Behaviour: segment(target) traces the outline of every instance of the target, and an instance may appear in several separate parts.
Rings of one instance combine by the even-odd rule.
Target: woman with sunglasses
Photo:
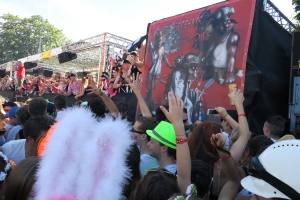
[[[147,144],[150,138],[146,135],[146,130],[150,130],[154,128],[156,124],[154,120],[152,120],[152,115],[141,93],[140,86],[140,76],[138,73],[137,75],[132,77],[130,81],[129,85],[131,88],[137,99],[138,106],[141,113],[142,117],[135,121],[132,131],[133,137],[135,142],[139,148],[140,152],[140,168],[141,176],[144,176],[148,170],[153,169],[157,169],[159,165],[158,164],[157,160],[150,155],[149,149]]]

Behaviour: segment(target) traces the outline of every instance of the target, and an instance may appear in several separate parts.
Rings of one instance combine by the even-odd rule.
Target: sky
[[[140,36],[146,34],[147,24],[156,20],[171,16],[202,7],[222,1],[220,0],[135,0],[51,0],[0,0],[0,16],[6,13],[10,13],[22,17],[29,17],[33,15],[40,15],[63,32],[68,38],[75,42],[76,41],[94,36],[105,32],[109,32],[129,39],[134,40]],[[292,0],[271,0],[288,18],[292,19],[294,13],[292,5]]]

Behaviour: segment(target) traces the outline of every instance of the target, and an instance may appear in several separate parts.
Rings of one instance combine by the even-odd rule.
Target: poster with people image
[[[229,88],[237,88],[243,91],[244,87],[246,64],[248,48],[250,39],[255,6],[255,0],[230,0],[232,1],[223,2],[157,21],[150,24],[148,28],[148,37],[145,58],[145,73],[143,73],[143,83],[142,90],[147,103],[152,111],[155,112],[156,108],[165,102],[169,91],[173,91],[176,95],[181,97],[184,103],[188,113],[188,119],[191,123],[205,118],[206,111],[217,106],[221,106],[227,109],[233,109],[228,97]]]

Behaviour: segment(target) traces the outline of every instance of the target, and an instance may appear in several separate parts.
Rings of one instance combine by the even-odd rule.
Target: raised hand
[[[183,122],[183,106],[184,108],[183,102],[181,99],[181,98],[175,96],[173,92],[169,92],[168,94],[169,110],[162,106],[160,108],[165,115],[168,120],[173,124],[174,128],[180,130],[184,127]],[[181,134],[183,134],[182,132]]]
[[[184,194],[189,184],[190,186],[191,182],[191,161],[189,149],[185,133],[183,121],[183,103],[181,99],[181,98],[175,96],[173,92],[169,92],[168,95],[169,108],[168,111],[165,107],[161,106],[160,108],[165,115],[168,120],[172,123],[175,130],[176,138],[177,139],[183,139],[186,141],[183,143],[178,143],[176,139],[176,154],[177,160],[176,158],[177,172],[177,182],[181,192]]]
[[[231,92],[228,96],[229,96],[231,102],[236,106],[236,105],[240,105],[243,104],[244,98],[243,94],[238,90],[236,91]]]
[[[129,85],[135,94],[139,92],[140,92],[140,76],[138,72],[137,75],[138,76],[132,76],[131,80],[129,81]]]

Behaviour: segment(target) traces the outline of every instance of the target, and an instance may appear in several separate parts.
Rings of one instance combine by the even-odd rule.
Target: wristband
[[[219,160],[224,161],[229,160],[231,156],[229,155],[225,155],[219,158],[221,159]]]
[[[238,117],[246,117],[246,114],[244,113],[240,113],[239,112]]]
[[[188,139],[184,137],[177,137],[176,140],[176,144],[183,144],[189,141],[188,140]]]

